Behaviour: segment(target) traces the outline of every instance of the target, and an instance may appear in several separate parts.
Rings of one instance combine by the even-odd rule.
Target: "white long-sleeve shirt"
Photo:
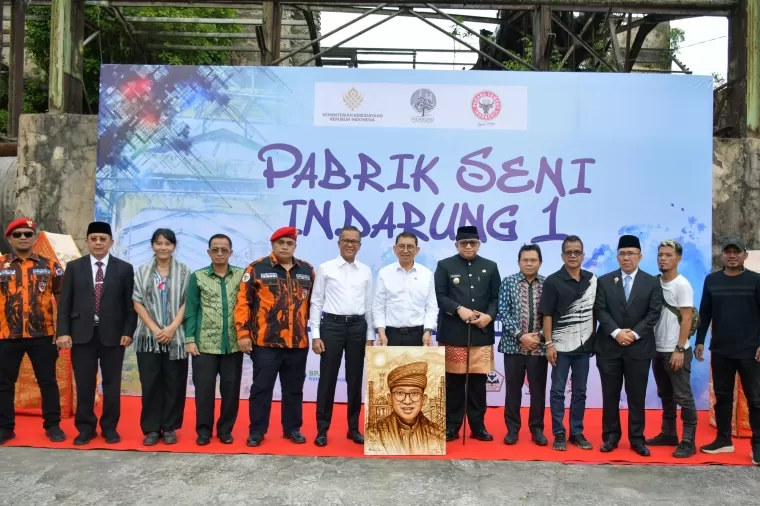
[[[309,325],[311,329],[312,339],[320,339],[320,325],[322,312],[344,316],[359,315],[364,314],[367,322],[367,340],[374,341],[375,333],[372,321],[372,273],[368,266],[356,260],[351,264],[339,256],[320,265],[317,270],[311,298]]]
[[[408,272],[397,262],[381,269],[378,275],[373,302],[373,320],[376,328],[394,327],[398,328],[422,326],[427,329],[435,330],[437,324],[438,308],[435,290],[433,272],[425,266],[415,263]]]

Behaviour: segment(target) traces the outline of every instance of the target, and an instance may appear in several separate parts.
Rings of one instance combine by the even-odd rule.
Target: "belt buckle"
[[[347,315],[345,317],[345,321],[347,324],[350,320],[351,316]]]
[[[408,334],[409,330],[409,329],[405,327],[406,328],[401,328],[399,329],[400,333],[404,334]]]

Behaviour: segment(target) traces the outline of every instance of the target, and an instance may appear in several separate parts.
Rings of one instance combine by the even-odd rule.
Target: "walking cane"
[[[467,417],[469,374],[470,358],[471,336],[472,324],[468,321],[467,340],[466,363],[465,382],[464,409],[463,424],[462,424],[464,433],[463,436],[463,445],[465,445],[466,438],[467,432]]]

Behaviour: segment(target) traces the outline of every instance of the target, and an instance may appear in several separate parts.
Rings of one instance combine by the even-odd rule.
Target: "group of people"
[[[316,267],[295,256],[298,234],[292,226],[279,229],[270,236],[272,252],[243,268],[231,266],[232,239],[220,233],[209,238],[209,265],[194,272],[174,257],[177,239],[171,229],[156,229],[151,239],[154,258],[137,269],[109,253],[114,240],[108,223],[92,222],[86,231],[89,254],[68,263],[65,271],[53,260],[33,254],[37,226],[24,217],[10,224],[5,233],[14,251],[1,258],[0,281],[0,445],[14,437],[14,391],[23,355],[29,355],[41,392],[44,430],[52,442],[64,441],[54,366],[60,349],[70,349],[77,393],[75,445],[85,445],[98,435],[94,403],[98,368],[102,375],[103,407],[99,425],[106,443],[119,443],[121,373],[125,349],[134,343],[142,391],[141,426],[146,446],[175,443],[183,422],[189,359],[195,388],[197,445],[209,444],[213,435],[228,445],[237,419],[244,353],[251,356],[254,378],[250,389],[248,446],[261,446],[268,431],[274,385],[279,375],[282,391],[282,436],[299,445],[307,441],[301,430],[304,381],[309,348],[320,356],[315,445],[327,446],[340,365],[344,358],[347,395],[348,440],[364,444],[359,425],[365,346],[431,346],[434,333],[446,352],[446,441],[459,439],[466,415],[473,439],[493,441],[485,425],[487,375],[494,370],[495,320],[503,322],[498,351],[504,355],[506,445],[519,441],[522,388],[527,374],[530,393],[529,427],[532,440],[541,447],[549,443],[543,432],[547,373],[551,364],[550,404],[554,450],[563,451],[569,443],[586,450],[593,447],[582,433],[590,359],[595,354],[603,392],[603,452],[615,451],[622,437],[619,406],[624,384],[629,408],[628,439],[634,452],[648,457],[648,446],[674,446],[676,458],[695,455],[697,415],[690,382],[691,361],[703,360],[706,331],[712,327],[711,357],[718,437],[701,450],[708,453],[732,452],[731,422],[735,377],[738,372],[750,409],[753,463],[760,464],[760,275],[742,268],[747,255],[743,241],[730,239],[722,248],[723,269],[706,277],[700,309],[695,310],[691,285],[677,270],[683,251],[678,241],[662,241],[658,251],[659,277],[640,270],[641,246],[636,236],[621,236],[616,254],[620,268],[599,278],[583,268],[584,246],[579,236],[569,236],[562,241],[562,268],[546,277],[539,273],[543,259],[538,244],[523,245],[518,254],[519,272],[501,279],[496,263],[479,255],[481,240],[476,227],[459,227],[455,237],[456,254],[439,262],[434,273],[414,260],[420,250],[415,234],[400,232],[393,248],[398,261],[381,269],[375,281],[370,268],[357,259],[363,240],[357,227],[345,226],[338,235],[339,256]],[[423,417],[417,405],[425,392],[417,365],[388,378],[391,394],[405,411]],[[644,439],[645,400],[651,365],[663,407],[662,428],[654,438]],[[403,416],[392,422],[410,431],[424,430],[424,422]],[[572,389],[568,431],[565,425],[565,392],[569,377]],[[215,423],[215,400],[217,376],[222,402]],[[683,430],[679,439],[676,424],[676,405],[681,407]],[[697,332],[693,351],[690,336]]]

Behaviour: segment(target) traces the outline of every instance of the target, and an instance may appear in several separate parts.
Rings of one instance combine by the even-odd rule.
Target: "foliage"
[[[143,34],[130,36],[122,25],[111,7],[87,6],[85,11],[86,23],[85,37],[99,29],[99,34],[84,48],[83,77],[86,99],[86,112],[97,113],[100,72],[100,65],[105,64],[159,64],[182,65],[223,65],[229,63],[229,53],[225,51],[181,51],[165,48],[170,42],[164,37]],[[50,59],[50,8],[31,5],[27,11],[29,16],[39,16],[40,20],[27,20],[26,25],[26,46],[29,55],[39,70],[42,79],[46,82]],[[151,8],[122,8],[123,16],[156,17],[230,18],[238,17],[235,9],[156,7]],[[239,32],[243,29],[239,25],[217,24],[165,23],[138,23],[138,29],[147,32]],[[176,44],[199,46],[231,46],[231,39],[189,37],[171,40]],[[35,99],[32,103],[41,107],[32,112],[45,112],[47,108],[47,96],[43,106]],[[162,47],[157,48],[148,47],[149,43]]]
[[[717,88],[725,84],[726,80],[723,75],[717,72],[713,72],[712,74],[713,82],[713,88]]]
[[[671,27],[669,34],[669,51],[671,55],[676,55],[680,50],[680,46],[685,40],[685,32],[682,28]]]
[[[48,85],[46,76],[38,74],[25,77],[23,96],[23,113],[30,114],[47,111],[48,99]],[[7,134],[9,103],[9,91],[8,72],[4,72],[0,81],[0,134]]]
[[[553,48],[550,60],[550,71],[559,71],[570,70],[562,63],[563,55],[555,48]],[[516,56],[520,56],[523,60],[530,62],[532,58],[533,44],[529,38],[525,37],[520,39],[522,46],[522,53]],[[529,70],[520,63],[514,60],[510,60],[502,62],[509,70],[518,71],[522,71]]]

